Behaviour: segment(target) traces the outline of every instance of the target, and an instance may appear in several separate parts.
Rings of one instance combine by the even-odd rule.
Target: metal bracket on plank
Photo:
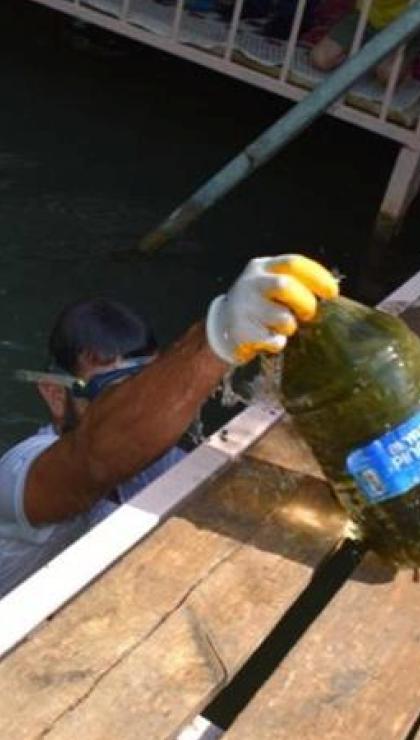
[[[280,407],[276,408],[263,404],[258,403],[250,406],[243,412],[234,417],[231,421],[209,437],[205,444],[213,449],[219,450],[231,458],[235,458],[246,450],[250,445],[255,443],[268,429],[284,415],[285,411]]]

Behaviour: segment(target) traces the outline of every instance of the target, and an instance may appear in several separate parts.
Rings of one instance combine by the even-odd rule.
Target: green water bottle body
[[[340,297],[336,300],[321,303],[315,320],[303,326],[289,342],[285,351],[281,388],[281,401],[294,420],[301,434],[309,444],[328,478],[339,501],[356,524],[370,546],[386,559],[399,565],[420,566],[420,339],[399,319]]]

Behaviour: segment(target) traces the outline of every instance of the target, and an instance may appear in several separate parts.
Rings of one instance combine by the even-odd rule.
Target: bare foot
[[[335,41],[328,36],[325,36],[314,46],[310,54],[310,60],[314,67],[323,71],[327,71],[335,68],[345,59],[346,53],[342,47]]]

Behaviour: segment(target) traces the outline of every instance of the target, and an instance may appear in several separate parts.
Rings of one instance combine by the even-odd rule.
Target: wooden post
[[[398,231],[408,208],[418,192],[420,181],[420,150],[403,146],[399,151],[390,180],[375,223],[374,233],[377,240],[383,242],[388,242]]]

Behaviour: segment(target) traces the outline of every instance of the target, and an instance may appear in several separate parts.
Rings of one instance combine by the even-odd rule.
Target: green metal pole
[[[227,193],[284,147],[348,90],[355,81],[394,49],[420,30],[420,2],[417,0],[391,24],[371,40],[356,54],[348,59],[300,102],[248,146],[228,164],[212,177],[161,224],[142,239],[138,247],[140,251],[149,253],[155,251],[171,238],[178,234]]]

